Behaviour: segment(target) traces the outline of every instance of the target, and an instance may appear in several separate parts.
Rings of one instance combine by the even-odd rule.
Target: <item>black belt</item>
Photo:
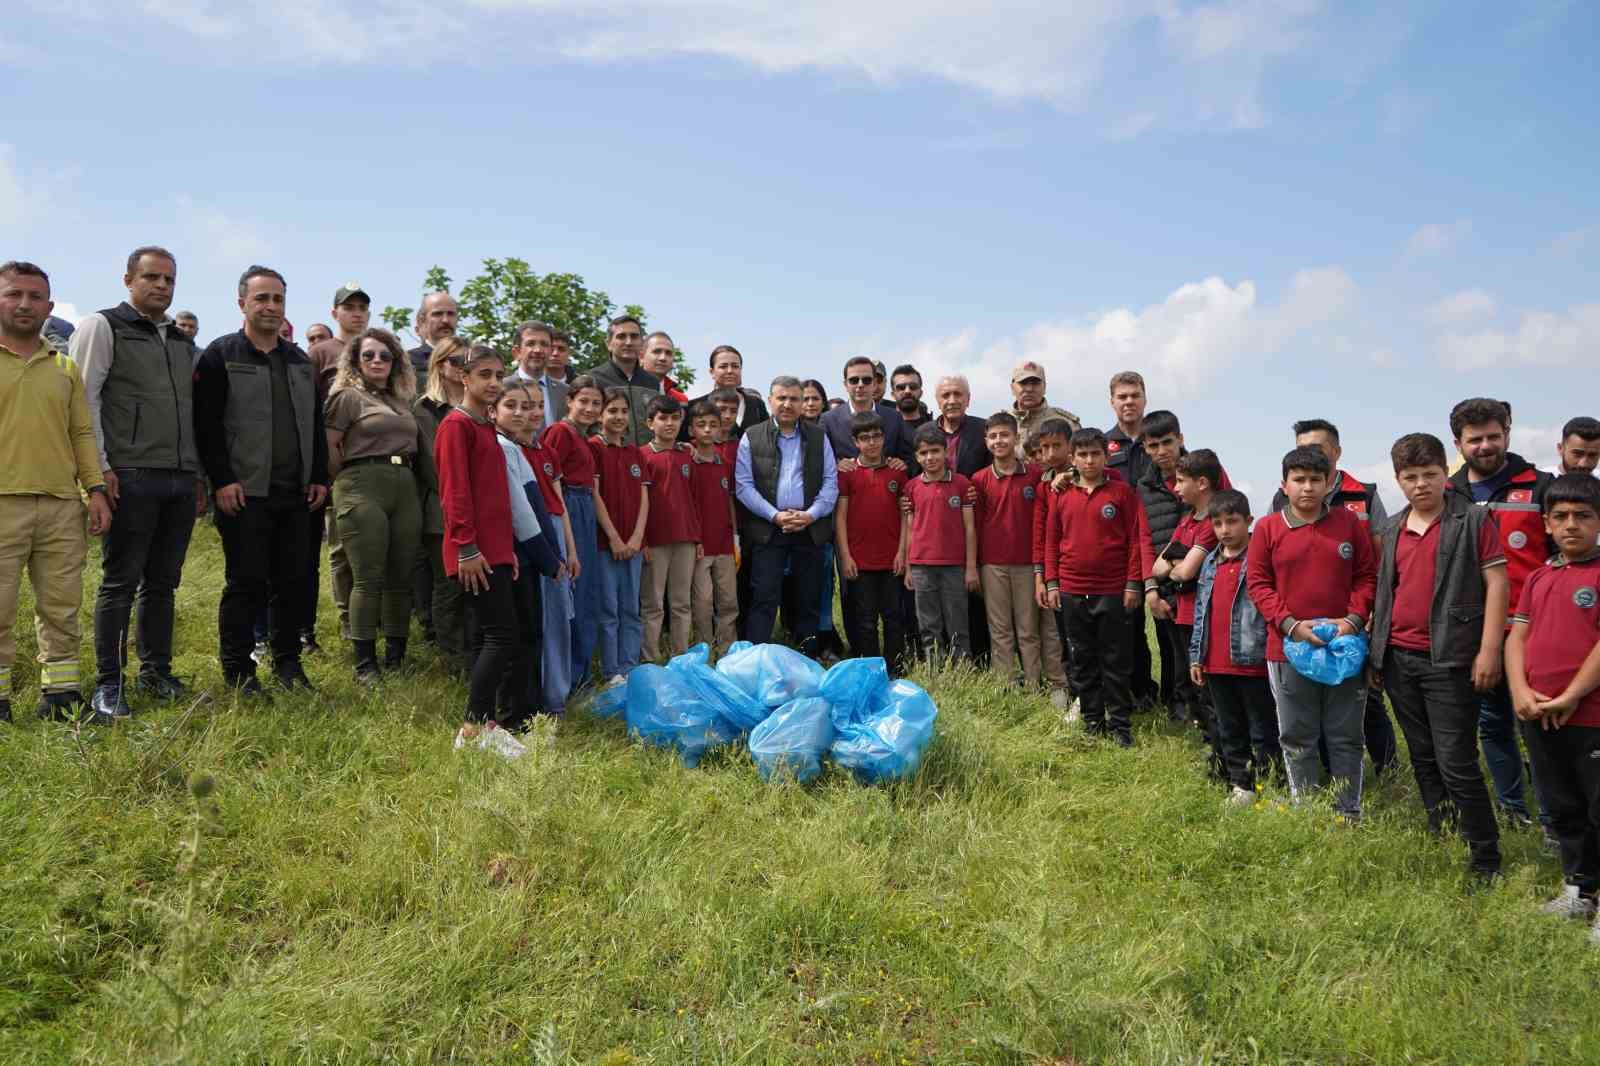
[[[344,460],[343,467],[347,468],[365,464],[380,464],[410,467],[414,464],[415,455],[405,455],[364,456]]]

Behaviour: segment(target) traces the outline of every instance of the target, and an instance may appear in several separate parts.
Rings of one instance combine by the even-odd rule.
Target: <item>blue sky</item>
[[[0,44],[0,64],[13,79],[0,145],[0,258],[33,258],[52,272],[57,299],[82,314],[117,301],[126,250],[153,241],[179,255],[179,304],[200,313],[203,340],[237,323],[232,284],[252,260],[283,270],[297,329],[324,318],[334,288],[354,277],[382,304],[415,305],[424,269],[437,261],[462,280],[484,256],[523,256],[538,270],[575,271],[620,302],[640,302],[695,360],[725,341],[746,353],[749,384],[786,370],[835,382],[846,354],[880,357],[973,378],[976,413],[1000,407],[1011,362],[1030,355],[1050,368],[1050,400],[1106,425],[1106,379],[1126,366],[1146,373],[1153,404],[1178,411],[1190,446],[1211,446],[1264,508],[1295,418],[1328,416],[1344,429],[1347,466],[1374,477],[1401,432],[1447,433],[1447,408],[1464,395],[1495,394],[1515,403],[1518,447],[1547,466],[1559,424],[1574,414],[1600,415],[1600,144],[1592,114],[1600,92],[1600,12],[1585,3],[1371,4],[1283,0],[806,4],[735,0],[490,0],[460,5],[306,0],[254,10],[204,1],[20,3]]]

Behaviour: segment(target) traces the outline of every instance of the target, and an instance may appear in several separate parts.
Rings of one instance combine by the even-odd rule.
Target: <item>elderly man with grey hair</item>
[[[832,539],[832,513],[838,493],[834,453],[822,428],[801,421],[802,382],[788,375],[773,379],[767,405],[772,417],[746,431],[739,442],[735,466],[736,497],[745,510],[741,522],[742,545],[751,558],[751,604],[746,621],[744,638],[758,644],[770,641],[781,599],[785,569],[791,572],[798,589],[813,589],[832,577],[823,572],[823,546]],[[804,652],[812,649],[819,626],[820,596],[799,596],[792,635]]]
[[[992,459],[985,442],[986,419],[971,416],[967,413],[971,398],[971,386],[964,375],[947,375],[939,379],[934,390],[935,407],[939,411],[936,421],[945,438],[947,449],[947,462],[958,473],[967,478],[991,463]]]

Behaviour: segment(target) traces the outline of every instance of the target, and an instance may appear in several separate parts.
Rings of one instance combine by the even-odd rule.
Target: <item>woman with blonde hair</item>
[[[463,674],[467,668],[463,591],[460,584],[446,575],[442,556],[444,529],[436,471],[433,462],[433,445],[438,426],[463,398],[462,371],[470,345],[454,335],[441,338],[430,353],[425,391],[411,404],[424,445],[425,456],[419,460],[419,484],[422,489],[422,550],[414,581],[414,595],[426,638],[433,642],[452,670]]]
[[[417,468],[422,446],[417,419],[410,406],[416,390],[413,368],[397,337],[383,328],[368,328],[349,341],[341,354],[325,412],[335,515],[354,579],[350,599],[350,630],[357,681],[369,685],[381,677],[375,644],[380,626],[385,640],[384,669],[397,669],[404,663],[412,602],[412,578],[421,545],[422,511]]]

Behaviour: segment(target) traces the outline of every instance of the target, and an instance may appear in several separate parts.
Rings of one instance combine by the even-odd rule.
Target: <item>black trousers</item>
[[[465,592],[465,611],[468,634],[474,651],[465,719],[470,722],[485,722],[495,717],[498,692],[515,659],[518,630],[518,605],[510,564],[491,568],[487,590]]]
[[[432,602],[433,596],[433,570],[425,551],[419,553],[417,564],[413,576],[413,606],[421,627],[424,639],[430,642],[434,641]]]
[[[542,668],[543,614],[539,574],[525,561],[512,587],[514,613],[516,624],[516,639],[510,665],[496,693],[497,721],[509,728],[518,728],[542,710],[543,698]]]
[[[132,613],[137,607],[135,641],[142,671],[155,676],[170,676],[175,615],[174,601],[195,520],[195,474],[170,470],[118,468],[119,499],[113,520],[102,542],[102,582],[95,598],[94,633],[98,685],[120,685],[127,656],[127,639]]]
[[[1207,674],[1205,678],[1215,716],[1215,734],[1230,785],[1253,791],[1257,778],[1275,769],[1282,777],[1282,758],[1275,704],[1267,678],[1235,675]]]
[[[1131,737],[1130,647],[1126,634],[1133,614],[1124,607],[1122,594],[1078,595],[1062,593],[1061,604],[1070,644],[1069,665],[1083,720],[1090,730]]]
[[[968,630],[972,661],[977,669],[987,669],[989,665],[991,646],[986,605],[980,593],[968,593]]]
[[[770,642],[781,603],[785,567],[790,570],[798,588],[817,589],[822,577],[822,549],[812,539],[809,531],[785,533],[775,529],[767,543],[746,546],[751,558],[752,601],[746,619],[745,638],[757,644]],[[800,597],[796,605],[793,630],[787,634],[791,642],[797,645],[817,634],[820,613],[820,596]]]
[[[1188,675],[1187,643],[1183,635],[1183,629],[1174,619],[1157,619],[1155,625],[1161,668],[1159,691],[1162,702],[1172,714],[1192,715],[1199,694]]]
[[[1433,666],[1428,653],[1390,647],[1382,667],[1384,682],[1406,740],[1413,770],[1431,830],[1436,832],[1455,822],[1470,849],[1472,866],[1483,872],[1499,871],[1500,861],[1498,826],[1480,765],[1477,730],[1479,696],[1473,688],[1469,669]]]
[[[1600,728],[1568,725],[1558,730],[1545,730],[1539,721],[1521,723],[1535,778],[1540,782],[1539,799],[1549,807],[1550,829],[1558,841],[1565,882],[1578,886],[1583,895],[1593,895],[1600,887]]]
[[[844,583],[849,590],[848,603],[852,613],[849,619],[848,637],[852,651],[856,657],[872,657],[881,655],[886,659],[891,676],[899,676],[905,668],[905,629],[901,612],[902,577],[890,571],[860,571],[858,578]],[[882,639],[880,644],[879,633],[880,620],[882,624]]]
[[[236,681],[256,672],[250,654],[253,649],[255,618],[269,607],[276,622],[271,637],[275,667],[299,661],[301,622],[312,605],[306,602],[304,575],[309,536],[308,505],[302,491],[250,498],[237,514],[230,516],[217,509],[215,520],[225,554],[225,584],[219,608],[220,659],[225,679]]]
[[[1129,625],[1129,637],[1131,653],[1131,688],[1135,702],[1146,703],[1157,701],[1161,695],[1161,689],[1154,676],[1154,669],[1146,626],[1146,616],[1142,602],[1131,615]]]

